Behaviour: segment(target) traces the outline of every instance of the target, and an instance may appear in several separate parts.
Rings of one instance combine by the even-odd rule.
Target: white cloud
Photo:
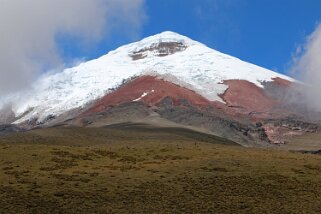
[[[124,33],[133,35],[138,32],[145,18],[144,9],[144,0],[27,0],[1,0],[0,15],[0,86],[0,98],[7,93],[16,91],[27,87],[39,74],[45,68],[60,65],[63,61],[59,53],[59,48],[56,42],[56,36],[60,34],[69,36],[87,43],[98,41],[112,32],[116,28],[123,29]]]
[[[294,64],[292,68],[292,71],[301,78],[303,82],[307,83],[307,87],[305,87],[304,92],[305,101],[307,105],[310,109],[315,110],[321,112],[321,24],[319,24],[313,33],[307,37],[305,44],[297,48],[294,60]]]

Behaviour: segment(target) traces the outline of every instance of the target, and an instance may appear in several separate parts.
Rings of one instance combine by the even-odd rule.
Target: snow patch
[[[154,91],[154,90],[149,91],[151,92],[144,92],[139,98],[132,100],[135,102],[139,101],[143,98],[150,94],[151,93],[155,92]]]

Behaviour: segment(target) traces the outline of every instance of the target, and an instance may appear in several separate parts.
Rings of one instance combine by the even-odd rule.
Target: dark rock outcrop
[[[0,135],[8,134],[11,133],[24,131],[25,130],[15,125],[9,124],[3,124],[5,125],[0,125]]]
[[[129,56],[134,60],[139,60],[144,58],[147,56],[147,52],[155,52],[156,56],[161,57],[162,57],[174,54],[174,53],[179,52],[186,50],[187,46],[184,43],[180,42],[159,42],[161,43],[153,44],[151,47],[142,49],[137,51],[135,51]]]

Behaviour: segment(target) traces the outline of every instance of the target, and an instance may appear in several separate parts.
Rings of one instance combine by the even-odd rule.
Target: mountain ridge
[[[227,80],[245,80],[250,82],[263,89],[262,82],[273,81],[273,78],[279,78],[291,82],[296,81],[291,78],[243,61],[237,58],[229,56],[209,48],[205,45],[173,32],[166,31],[162,33],[149,37],[137,42],[122,46],[95,60],[88,61],[73,68],[65,69],[63,72],[44,77],[36,82],[32,90],[25,94],[23,98],[19,97],[19,101],[12,99],[13,111],[18,119],[13,123],[18,124],[26,121],[35,119],[39,122],[45,121],[48,117],[60,115],[67,111],[78,108],[84,108],[89,103],[99,99],[109,93],[122,84],[124,80],[143,75],[159,76],[158,77],[194,91],[207,99],[211,101],[218,101],[224,103],[220,96],[229,88],[223,82]],[[133,54],[138,54],[139,58],[133,58]]]

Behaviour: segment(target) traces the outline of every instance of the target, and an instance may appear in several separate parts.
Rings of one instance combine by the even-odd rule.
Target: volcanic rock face
[[[135,79],[127,84],[124,85],[114,92],[109,94],[102,98],[92,107],[85,113],[95,113],[103,111],[109,107],[111,107],[127,102],[142,102],[149,106],[156,106],[160,104],[165,98],[170,97],[174,105],[179,105],[184,102],[188,102],[194,106],[206,107],[212,104],[210,101],[196,93],[195,92],[175,84],[153,76],[143,76]]]
[[[142,76],[133,79],[133,80],[123,85],[113,92],[108,94],[102,98],[92,107],[85,113],[91,113],[98,112],[125,102],[135,102],[139,101],[144,103],[148,106],[158,106],[166,98],[171,98],[172,105],[179,106],[183,104],[205,109],[208,108],[220,108],[228,114],[235,116],[237,115],[244,116],[251,118],[259,117],[268,119],[273,113],[273,107],[278,104],[278,100],[267,95],[263,89],[250,82],[242,80],[228,80],[223,83],[229,87],[221,96],[225,103],[210,100],[189,89],[165,80],[160,77],[150,76]]]
[[[289,86],[296,81],[291,78],[237,59],[209,48],[204,45],[185,37],[172,32],[165,32],[119,48],[98,59],[83,63],[78,66],[50,76],[43,77],[35,84],[34,89],[21,96],[15,96],[7,98],[13,104],[14,124],[28,124],[32,126],[51,124],[62,122],[65,117],[73,123],[80,120],[82,125],[95,124],[95,120],[103,119],[117,123],[118,118],[122,122],[130,118],[134,119],[156,117],[178,124],[194,127],[199,127],[212,133],[243,142],[276,142],[274,135],[271,130],[277,130],[280,125],[264,121],[272,119],[277,120],[293,113],[284,108],[283,99]],[[126,118],[120,115],[127,111]]]
[[[221,95],[222,99],[226,102],[211,101],[191,90],[165,80],[160,77],[150,76],[141,76],[135,78],[121,86],[113,92],[106,95],[89,108],[79,117],[84,125],[93,123],[102,118],[110,117],[115,117],[115,112],[119,112],[117,117],[119,121],[123,122],[134,120],[138,118],[129,115],[134,114],[138,114],[140,118],[147,118],[152,112],[156,113],[160,117],[179,124],[196,127],[200,127],[218,135],[239,142],[244,142],[255,141],[269,143],[284,143],[286,137],[300,134],[303,131],[308,131],[307,129],[294,131],[288,127],[284,127],[284,123],[276,123],[282,116],[279,111],[273,109],[281,102],[275,97],[271,97],[261,88],[250,82],[239,80],[230,80],[223,82],[229,86],[225,93]],[[137,111],[139,105],[141,109],[148,108],[143,111]],[[272,122],[268,121],[272,118],[276,120]],[[301,127],[300,123],[297,123],[297,127]],[[278,81],[270,84],[279,84]],[[141,103],[138,105],[133,103]]]
[[[144,48],[140,50],[134,52],[128,55],[134,60],[138,60],[141,59],[146,58],[149,52],[154,52],[156,56],[161,57],[167,56],[179,52],[186,50],[187,46],[182,42],[161,42],[153,44],[150,47]]]
[[[256,115],[259,117],[267,117],[266,113],[271,113],[272,108],[276,105],[276,100],[271,97],[267,95],[263,88],[260,88],[254,84],[250,82],[242,80],[228,80],[223,83],[229,86],[228,88],[222,96],[222,99],[226,102],[226,106],[229,108],[236,109],[236,111],[243,114],[247,114],[252,116]]]

